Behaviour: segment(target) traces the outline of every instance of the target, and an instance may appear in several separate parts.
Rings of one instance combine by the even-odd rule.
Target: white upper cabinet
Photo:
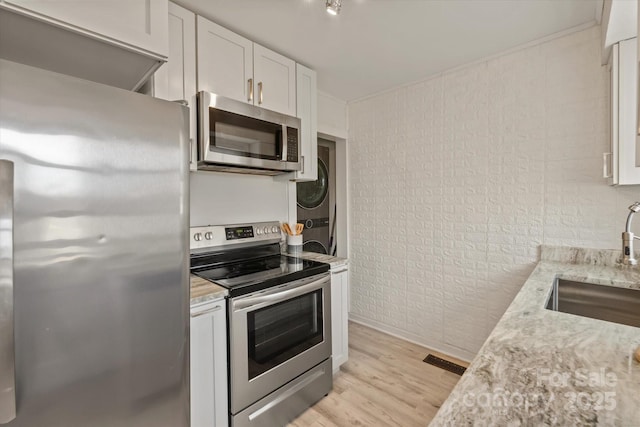
[[[197,16],[197,51],[198,91],[206,91],[241,101],[252,103],[254,86],[253,77],[253,43],[249,40],[242,37],[204,18]]]
[[[196,85],[196,14],[173,3],[169,3],[168,17],[169,35],[169,54],[167,62],[155,73],[153,80],[153,96],[170,101],[181,101],[190,107],[190,137],[191,141],[190,160],[190,169],[195,171],[197,167],[196,124],[196,109],[195,105]]]
[[[318,175],[317,154],[317,81],[316,72],[297,63],[296,68],[297,76],[296,80],[297,112],[297,117],[301,119],[300,140],[300,159],[302,163],[302,169],[294,174],[294,180],[299,181],[315,181]]]
[[[196,93],[196,17],[194,13],[173,3],[169,3],[168,19],[169,31],[169,49],[167,62],[154,74],[154,96],[160,98],[172,101],[183,100],[190,104]]]
[[[255,95],[254,104],[275,111],[281,112],[292,116],[296,116],[296,65],[294,61],[264,47],[254,43],[253,47],[254,79],[254,93]]]
[[[167,15],[168,5],[167,0],[128,0],[124,1],[104,0],[5,0],[5,5],[12,7],[21,12],[38,17],[58,25],[89,32],[100,37],[148,52],[161,58],[167,57],[168,51]]]
[[[259,45],[225,28],[202,17],[197,16],[197,71],[198,91],[206,91],[293,116],[296,116],[296,69],[294,61]]]
[[[640,184],[640,147],[637,135],[638,79],[637,44],[636,37],[613,44],[610,60],[611,80],[611,119],[610,152],[604,153],[604,175],[611,185],[635,185]]]
[[[138,90],[168,57],[168,0],[6,0],[0,1],[0,58],[128,90]]]

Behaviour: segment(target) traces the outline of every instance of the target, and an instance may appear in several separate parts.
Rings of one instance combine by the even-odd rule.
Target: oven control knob
[[[202,234],[200,233],[196,233],[194,236],[194,240],[197,241],[201,241],[202,239]]]
[[[256,228],[256,233],[257,235],[261,235],[262,233],[262,229],[258,228]]]
[[[273,233],[277,233],[278,231],[278,227],[274,226],[271,228],[271,232]]]
[[[264,227],[264,233],[267,234],[269,233],[269,227]]]
[[[206,240],[211,240],[213,236],[212,232],[206,232],[204,236]]]

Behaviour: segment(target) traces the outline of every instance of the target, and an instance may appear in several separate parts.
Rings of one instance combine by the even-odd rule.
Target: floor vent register
[[[427,363],[448,371],[458,375],[463,375],[466,370],[466,368],[462,366],[452,362],[435,356],[429,353],[426,358],[422,360]]]

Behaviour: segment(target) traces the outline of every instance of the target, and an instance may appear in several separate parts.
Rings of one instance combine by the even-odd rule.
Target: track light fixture
[[[326,9],[329,14],[334,15],[334,16],[339,14],[340,12],[342,0],[326,0]]]

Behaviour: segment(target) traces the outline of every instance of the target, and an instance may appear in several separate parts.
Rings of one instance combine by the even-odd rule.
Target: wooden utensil
[[[297,223],[296,226],[296,235],[298,235],[302,234],[304,227],[304,225],[300,223]]]
[[[293,233],[288,223],[283,223],[282,227],[284,232],[289,235],[293,235]]]

